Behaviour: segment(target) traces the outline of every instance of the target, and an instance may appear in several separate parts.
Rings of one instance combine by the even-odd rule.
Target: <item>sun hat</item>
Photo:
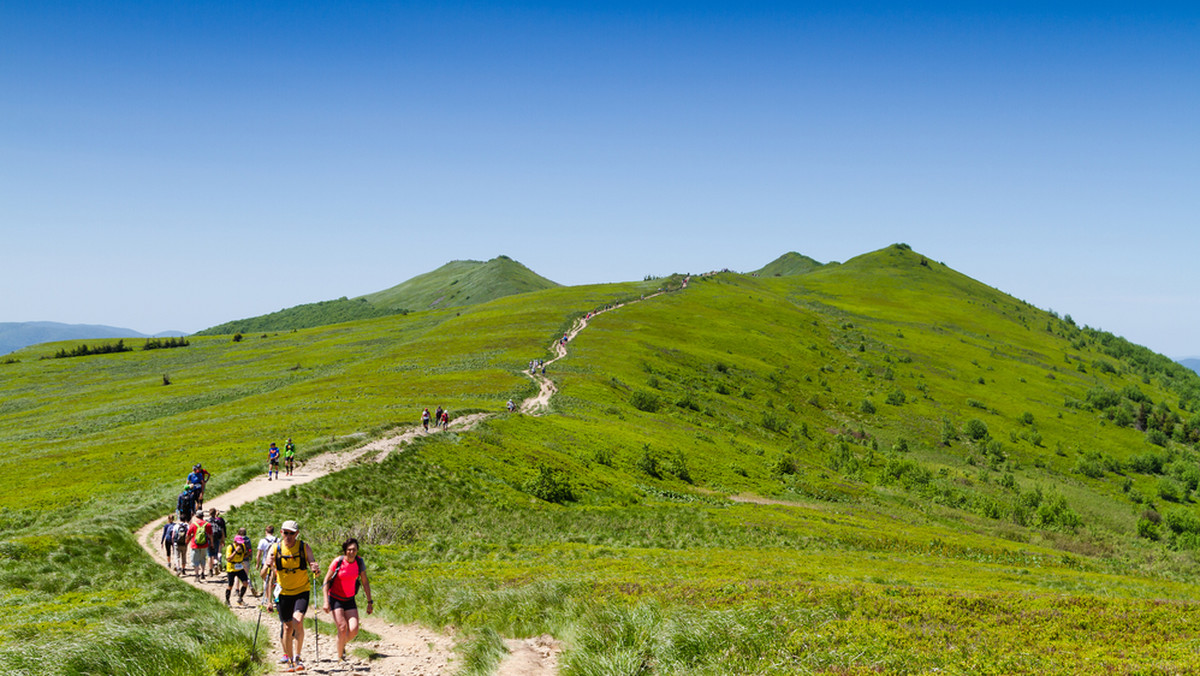
[[[282,523],[281,531],[285,531],[298,532],[299,528],[297,522],[293,520],[288,520]]]

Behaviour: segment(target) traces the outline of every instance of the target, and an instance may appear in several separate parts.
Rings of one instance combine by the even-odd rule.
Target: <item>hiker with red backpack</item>
[[[345,660],[345,646],[357,636],[359,629],[359,616],[355,597],[360,586],[365,592],[367,600],[367,614],[373,613],[373,602],[364,560],[358,555],[360,543],[354,538],[349,538],[342,545],[342,555],[334,559],[329,568],[323,584],[325,598],[322,610],[327,613],[332,613],[337,628],[338,640],[338,662]]]

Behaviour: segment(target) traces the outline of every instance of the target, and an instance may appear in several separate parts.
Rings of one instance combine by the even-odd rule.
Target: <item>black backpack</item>
[[[188,527],[186,523],[178,523],[175,527],[172,537],[174,543],[181,546],[186,544],[187,538]]]

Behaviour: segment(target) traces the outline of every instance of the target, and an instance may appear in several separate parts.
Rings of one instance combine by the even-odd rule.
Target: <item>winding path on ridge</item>
[[[361,629],[380,636],[379,640],[364,643],[360,640],[350,645],[347,655],[356,647],[368,647],[373,653],[370,660],[351,658],[342,666],[336,660],[336,638],[323,635],[319,643],[313,639],[311,619],[315,614],[322,625],[332,626],[332,617],[319,611],[320,601],[314,601],[308,614],[302,658],[307,667],[306,673],[327,674],[372,674],[430,676],[454,672],[453,636],[415,624],[397,625],[360,610]],[[390,454],[418,437],[440,432],[436,427],[429,430],[416,426],[346,451],[324,453],[299,464],[292,476],[270,481],[261,475],[219,496],[209,497],[204,504],[205,509],[216,508],[221,512],[326,476],[365,459],[381,462]],[[557,657],[560,647],[552,637],[545,635],[529,639],[504,639],[509,652],[497,669],[498,676],[551,676],[557,673]],[[270,663],[282,655],[277,617],[258,604],[262,599],[246,593],[247,605],[235,605],[229,609],[243,621],[260,622],[257,640],[272,647],[267,652]],[[540,372],[523,371],[539,385],[539,392],[519,405],[519,412],[535,416],[548,412],[550,399],[558,391],[551,379]],[[145,525],[135,533],[137,541],[155,561],[168,568],[159,540],[166,516]],[[567,356],[567,346],[597,315],[622,307],[623,303],[605,307],[576,320],[566,335],[567,341],[556,340],[551,348],[556,356],[546,362],[547,366]],[[224,573],[200,581],[189,573],[181,579],[224,600],[225,579]],[[494,414],[480,413],[464,416],[449,423],[449,430],[467,431]],[[262,533],[247,533],[253,547]],[[647,300],[665,292],[659,292],[642,298]],[[262,582],[255,577],[257,588],[261,592]]]

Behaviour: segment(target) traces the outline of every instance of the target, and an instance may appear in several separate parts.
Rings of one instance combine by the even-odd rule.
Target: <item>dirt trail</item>
[[[369,647],[373,653],[369,660],[351,657],[344,665],[336,662],[336,638],[326,635],[315,641],[311,628],[313,615],[327,628],[332,625],[332,617],[313,609],[320,604],[315,601],[306,620],[306,634],[301,658],[307,667],[307,673],[326,674],[368,674],[418,676],[445,674],[455,671],[452,636],[414,624],[396,625],[360,610],[361,628],[381,637],[377,642],[354,642],[347,651],[349,657],[355,648]],[[215,508],[222,512],[344,469],[364,457],[381,463],[389,454],[418,437],[447,430],[414,427],[346,451],[326,453],[301,462],[292,475],[273,480],[259,476],[224,494],[207,498],[204,509]],[[509,654],[498,667],[497,676],[552,676],[557,673],[557,656],[561,649],[557,641],[548,635],[527,639],[505,639]],[[259,598],[246,593],[246,605],[235,604],[230,610],[243,621],[259,623],[258,641],[271,646],[266,653],[272,662],[282,655],[277,616],[262,609]],[[519,412],[540,416],[548,410],[550,399],[558,391],[552,380],[540,372],[526,373],[540,385],[538,394],[520,403]],[[135,538],[154,560],[170,569],[158,541],[166,518],[162,517],[136,531]],[[556,356],[545,363],[547,367],[567,355],[567,344],[581,332],[595,316],[625,306],[619,303],[591,313],[575,322],[566,335],[566,341],[556,341],[552,347]],[[224,600],[225,575],[199,580],[189,573],[183,580]],[[449,430],[468,430],[492,415],[480,412],[450,421]],[[255,545],[261,533],[250,533],[251,544]],[[262,581],[255,578],[260,593]],[[659,296],[660,292],[644,298]]]
[[[522,402],[518,410],[522,413],[537,416],[548,411],[550,399],[557,392],[557,388],[551,379],[540,370],[532,369],[523,373],[539,384],[539,391],[537,395]],[[551,347],[556,356],[544,363],[547,367],[561,359],[567,356],[567,344],[574,339],[583,329],[587,327],[591,319],[599,315],[625,306],[626,302],[609,306],[590,313],[576,320],[570,329],[565,335],[566,340],[556,340]],[[661,295],[663,291],[642,298],[647,299]]]

